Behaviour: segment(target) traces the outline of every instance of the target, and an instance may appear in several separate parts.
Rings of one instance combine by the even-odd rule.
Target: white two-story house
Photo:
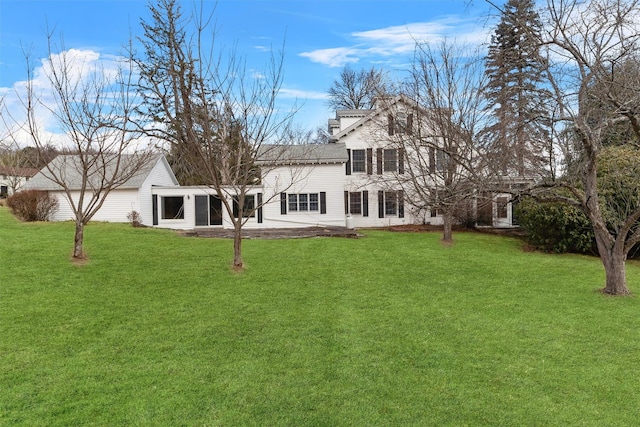
[[[231,185],[223,189],[222,197],[232,209],[226,210],[219,194],[209,186],[180,186],[164,156],[155,156],[141,173],[109,194],[95,220],[126,222],[131,211],[138,211],[143,225],[170,229],[233,228],[231,215],[244,217],[246,228],[283,228],[337,226],[353,228],[381,227],[412,224],[442,224],[442,217],[438,209],[428,205],[415,206],[404,182],[416,153],[398,142],[398,136],[410,136],[416,126],[415,107],[401,96],[379,103],[373,110],[338,110],[334,119],[329,120],[330,143],[281,146],[264,146],[256,162],[261,172],[260,180],[246,189],[244,208],[239,208],[237,188]],[[488,204],[470,206],[489,226],[512,226],[511,202],[507,194],[490,194]],[[60,199],[60,209],[53,220],[70,220],[72,215],[63,191],[49,180],[44,169],[26,187],[47,190]],[[429,166],[435,170],[442,167],[444,161],[432,147],[427,155]],[[51,168],[69,168],[71,163],[58,160],[52,161]],[[60,176],[74,177],[74,171],[60,171]],[[429,187],[433,182],[425,181],[424,186]],[[75,186],[69,185],[74,196]]]
[[[458,147],[458,165],[448,161],[443,139],[434,129],[433,122],[435,115],[423,109],[403,95],[378,99],[372,110],[338,110],[334,119],[329,120],[328,127],[331,143],[345,143],[348,159],[345,165],[344,194],[345,215],[355,227],[379,227],[410,224],[443,225],[443,203],[434,202],[441,192],[457,193],[453,196],[458,221],[464,218],[467,224],[475,220],[475,225],[495,227],[510,227],[515,225],[511,194],[482,189],[477,171],[470,172],[475,166],[473,158],[463,147]],[[514,185],[522,185],[521,180],[512,182],[502,176],[499,182]],[[469,155],[468,164],[460,158]]]

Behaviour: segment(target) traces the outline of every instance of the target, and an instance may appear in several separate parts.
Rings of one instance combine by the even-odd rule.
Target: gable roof
[[[258,158],[258,164],[263,163],[267,163],[276,165],[299,164],[321,164],[344,163],[348,161],[348,155],[344,143],[331,143],[329,144],[311,144],[289,145],[271,145],[265,144],[260,147]]]
[[[63,179],[70,190],[81,190],[82,178],[81,156],[77,155],[57,155],[49,164],[43,168],[31,179],[25,184],[24,189],[38,189],[48,191],[58,191],[64,189],[52,179],[51,170],[55,171],[57,176]],[[164,155],[159,154],[150,157],[148,161],[131,177],[121,185],[116,188],[123,189],[135,189],[140,188],[158,162],[162,162],[170,173],[175,185],[179,185]],[[122,163],[133,162],[137,160],[137,155],[132,154],[122,156]],[[115,165],[106,163],[105,174],[108,177],[112,175]],[[103,167],[100,165],[96,165],[96,168]]]
[[[17,177],[25,177],[29,178],[34,176],[40,171],[36,168],[20,167],[4,166],[0,166],[0,175],[3,175]]]
[[[416,103],[406,96],[407,95],[398,95],[379,98],[376,102],[377,105],[383,105],[382,108],[377,108],[369,110],[340,110],[336,111],[336,119],[333,119],[337,124],[340,117],[347,117],[356,118],[361,117],[357,121],[334,135],[330,135],[330,141],[335,142],[369,122],[375,117],[383,114],[390,110],[392,106],[402,103],[407,105],[414,109],[419,108]]]

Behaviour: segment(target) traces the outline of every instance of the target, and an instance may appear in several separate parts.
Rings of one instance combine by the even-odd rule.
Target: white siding
[[[129,222],[127,215],[134,210],[142,214],[142,224],[151,226],[152,222],[152,206],[151,189],[153,185],[176,185],[174,176],[164,158],[160,156],[140,188],[118,188],[111,191],[101,207],[91,220],[96,221],[121,222]],[[60,191],[50,191],[50,194],[56,197],[59,203],[59,210],[51,220],[57,221],[73,220],[75,218],[70,204],[64,192]],[[78,203],[80,192],[76,190],[71,192],[74,203]],[[85,199],[85,207],[87,203],[87,199],[91,195],[87,195]]]
[[[150,207],[152,208],[152,199],[153,195],[158,196],[158,223],[156,226],[160,228],[179,229],[193,229],[195,226],[195,201],[194,194],[207,194],[205,189],[200,190],[190,187],[169,186],[169,187],[151,187]],[[162,219],[162,197],[179,197],[183,197],[184,203],[184,219]],[[152,224],[152,219],[148,222]]]
[[[10,196],[13,194],[13,187],[15,186],[18,191],[22,188],[27,181],[27,177],[22,177],[8,176],[0,175],[0,186],[7,186],[7,195]]]
[[[119,189],[111,192],[107,197],[103,205],[93,217],[91,221],[128,222],[127,214],[133,210],[138,210],[140,206],[140,202],[137,189]],[[54,221],[61,221],[74,220],[75,218],[69,201],[64,193],[59,191],[49,193],[58,199],[59,209],[52,219]],[[80,191],[74,191],[71,193],[75,204],[77,204],[80,196]],[[87,197],[85,197],[85,207],[87,204]]]
[[[261,226],[265,228],[276,228],[281,227],[288,228],[318,226],[344,226],[345,222],[344,203],[343,203],[345,168],[344,164],[327,164],[323,165],[311,165],[300,168],[280,167],[272,171],[264,178],[263,199],[267,203],[263,210],[264,221]],[[290,194],[326,193],[326,213],[314,212],[292,212],[287,208],[287,214],[281,214],[280,192]]]
[[[207,187],[198,187],[192,186],[188,187],[174,186],[166,187],[151,187],[152,195],[158,196],[158,223],[155,227],[182,230],[189,230],[197,228],[195,224],[195,195],[216,195],[215,191]],[[183,218],[179,219],[162,219],[162,197],[183,197],[184,211]],[[217,226],[228,229],[233,228],[233,224],[224,206],[222,208],[223,222],[222,226]],[[255,217],[249,218],[244,226],[247,228],[261,228],[265,226],[257,223],[257,212]],[[261,192],[260,188],[255,188],[248,192],[248,195],[255,195]],[[227,199],[232,207],[232,194],[229,194]]]
[[[421,224],[425,222],[437,223],[438,218],[425,218],[425,213],[419,211],[404,200],[404,218],[397,215],[392,215],[379,218],[378,191],[394,191],[401,190],[400,186],[393,186],[396,179],[392,173],[377,174],[377,148],[386,148],[383,144],[376,143],[379,141],[384,141],[384,137],[377,137],[373,134],[378,129],[368,124],[358,127],[355,131],[343,136],[340,140],[350,150],[365,150],[369,148],[373,149],[372,168],[372,173],[362,172],[356,172],[345,176],[344,185],[344,191],[351,192],[360,192],[367,191],[368,216],[361,214],[355,214],[351,215],[355,228],[381,227],[410,224]]]
[[[139,190],[139,196],[140,202],[138,211],[141,215],[142,223],[147,226],[151,226],[153,221],[152,188],[154,186],[172,186],[177,184],[173,174],[169,166],[163,158],[160,158],[146,178]]]
[[[343,201],[345,164],[326,164],[295,167],[282,166],[269,171],[263,179],[263,186],[254,188],[249,191],[248,195],[262,194],[262,223],[258,222],[258,212],[245,223],[243,227],[248,229],[255,228],[290,228],[320,226],[345,226],[344,205]],[[157,227],[176,229],[192,229],[197,228],[195,224],[195,195],[215,194],[215,190],[205,187],[191,187],[169,186],[167,187],[152,187],[150,192],[158,197],[158,206],[159,210]],[[322,214],[319,210],[315,212],[291,212],[287,208],[287,214],[281,214],[281,192],[301,194],[299,193],[326,193],[326,213]],[[162,197],[177,197],[183,197],[184,207],[184,218],[178,219],[163,219],[161,211]],[[230,216],[223,207],[223,228],[233,228]],[[227,198],[231,204],[233,194],[230,189]]]

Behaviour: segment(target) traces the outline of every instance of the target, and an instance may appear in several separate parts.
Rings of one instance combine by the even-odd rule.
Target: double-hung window
[[[398,168],[398,153],[397,149],[383,149],[383,168],[384,172],[397,172]]]
[[[345,212],[346,214],[361,215],[367,218],[368,214],[368,191],[354,192],[344,191]]]
[[[348,157],[346,165],[346,175],[350,175],[353,173],[365,173],[371,175],[373,172],[373,148],[367,148],[365,149],[347,149]]]
[[[504,196],[500,196],[502,197],[497,197],[496,201],[497,211],[497,218],[499,218],[503,219],[508,218],[508,212],[509,198]]]
[[[404,174],[404,148],[395,149],[397,148],[377,148],[376,152],[377,162],[377,174],[390,173],[395,173]]]
[[[394,191],[386,191],[380,190],[378,193],[378,218],[391,217],[397,216],[399,218],[404,218],[404,202],[403,200],[404,194],[402,190]]]
[[[442,149],[438,148],[430,147],[429,150],[430,173],[437,173],[446,171],[450,164],[450,156],[447,152]]]
[[[308,211],[308,194],[299,194],[298,200],[299,206],[299,210],[302,211]]]
[[[312,193],[283,193],[280,194],[280,211],[281,215],[286,215],[287,213],[300,212],[318,212],[321,214],[327,214],[327,201],[326,192]]]
[[[362,193],[360,192],[350,192],[349,195],[349,213],[354,214],[361,214],[362,212]]]
[[[366,155],[364,149],[360,149],[356,150],[351,150],[352,156],[352,172],[366,172]]]
[[[394,191],[384,191],[384,202],[385,216],[393,215],[393,216],[397,215],[398,211],[398,202],[397,193]]]
[[[405,134],[410,135],[412,134],[413,120],[413,113],[399,112],[395,116],[390,114],[388,117],[388,134],[393,135],[395,134],[400,135]]]
[[[319,209],[319,194],[317,193],[310,193],[309,196],[309,211],[318,211]]]
[[[298,195],[296,194],[290,194],[292,193],[288,194],[288,208],[289,212],[294,212],[298,211]]]
[[[245,195],[242,210],[242,217],[245,218],[255,217],[256,209],[255,199],[255,195]],[[239,198],[238,196],[233,196],[233,213],[235,218],[239,218],[240,213]]]

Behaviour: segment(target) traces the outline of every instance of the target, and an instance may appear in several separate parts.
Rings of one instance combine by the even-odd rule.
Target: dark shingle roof
[[[6,166],[0,166],[0,175],[12,176],[19,177],[33,177],[40,171],[36,168],[16,167]]]
[[[312,144],[290,145],[264,145],[260,147],[258,159],[258,163],[283,164],[318,164],[343,163],[348,160],[348,155],[344,143],[329,143],[327,144]]]

